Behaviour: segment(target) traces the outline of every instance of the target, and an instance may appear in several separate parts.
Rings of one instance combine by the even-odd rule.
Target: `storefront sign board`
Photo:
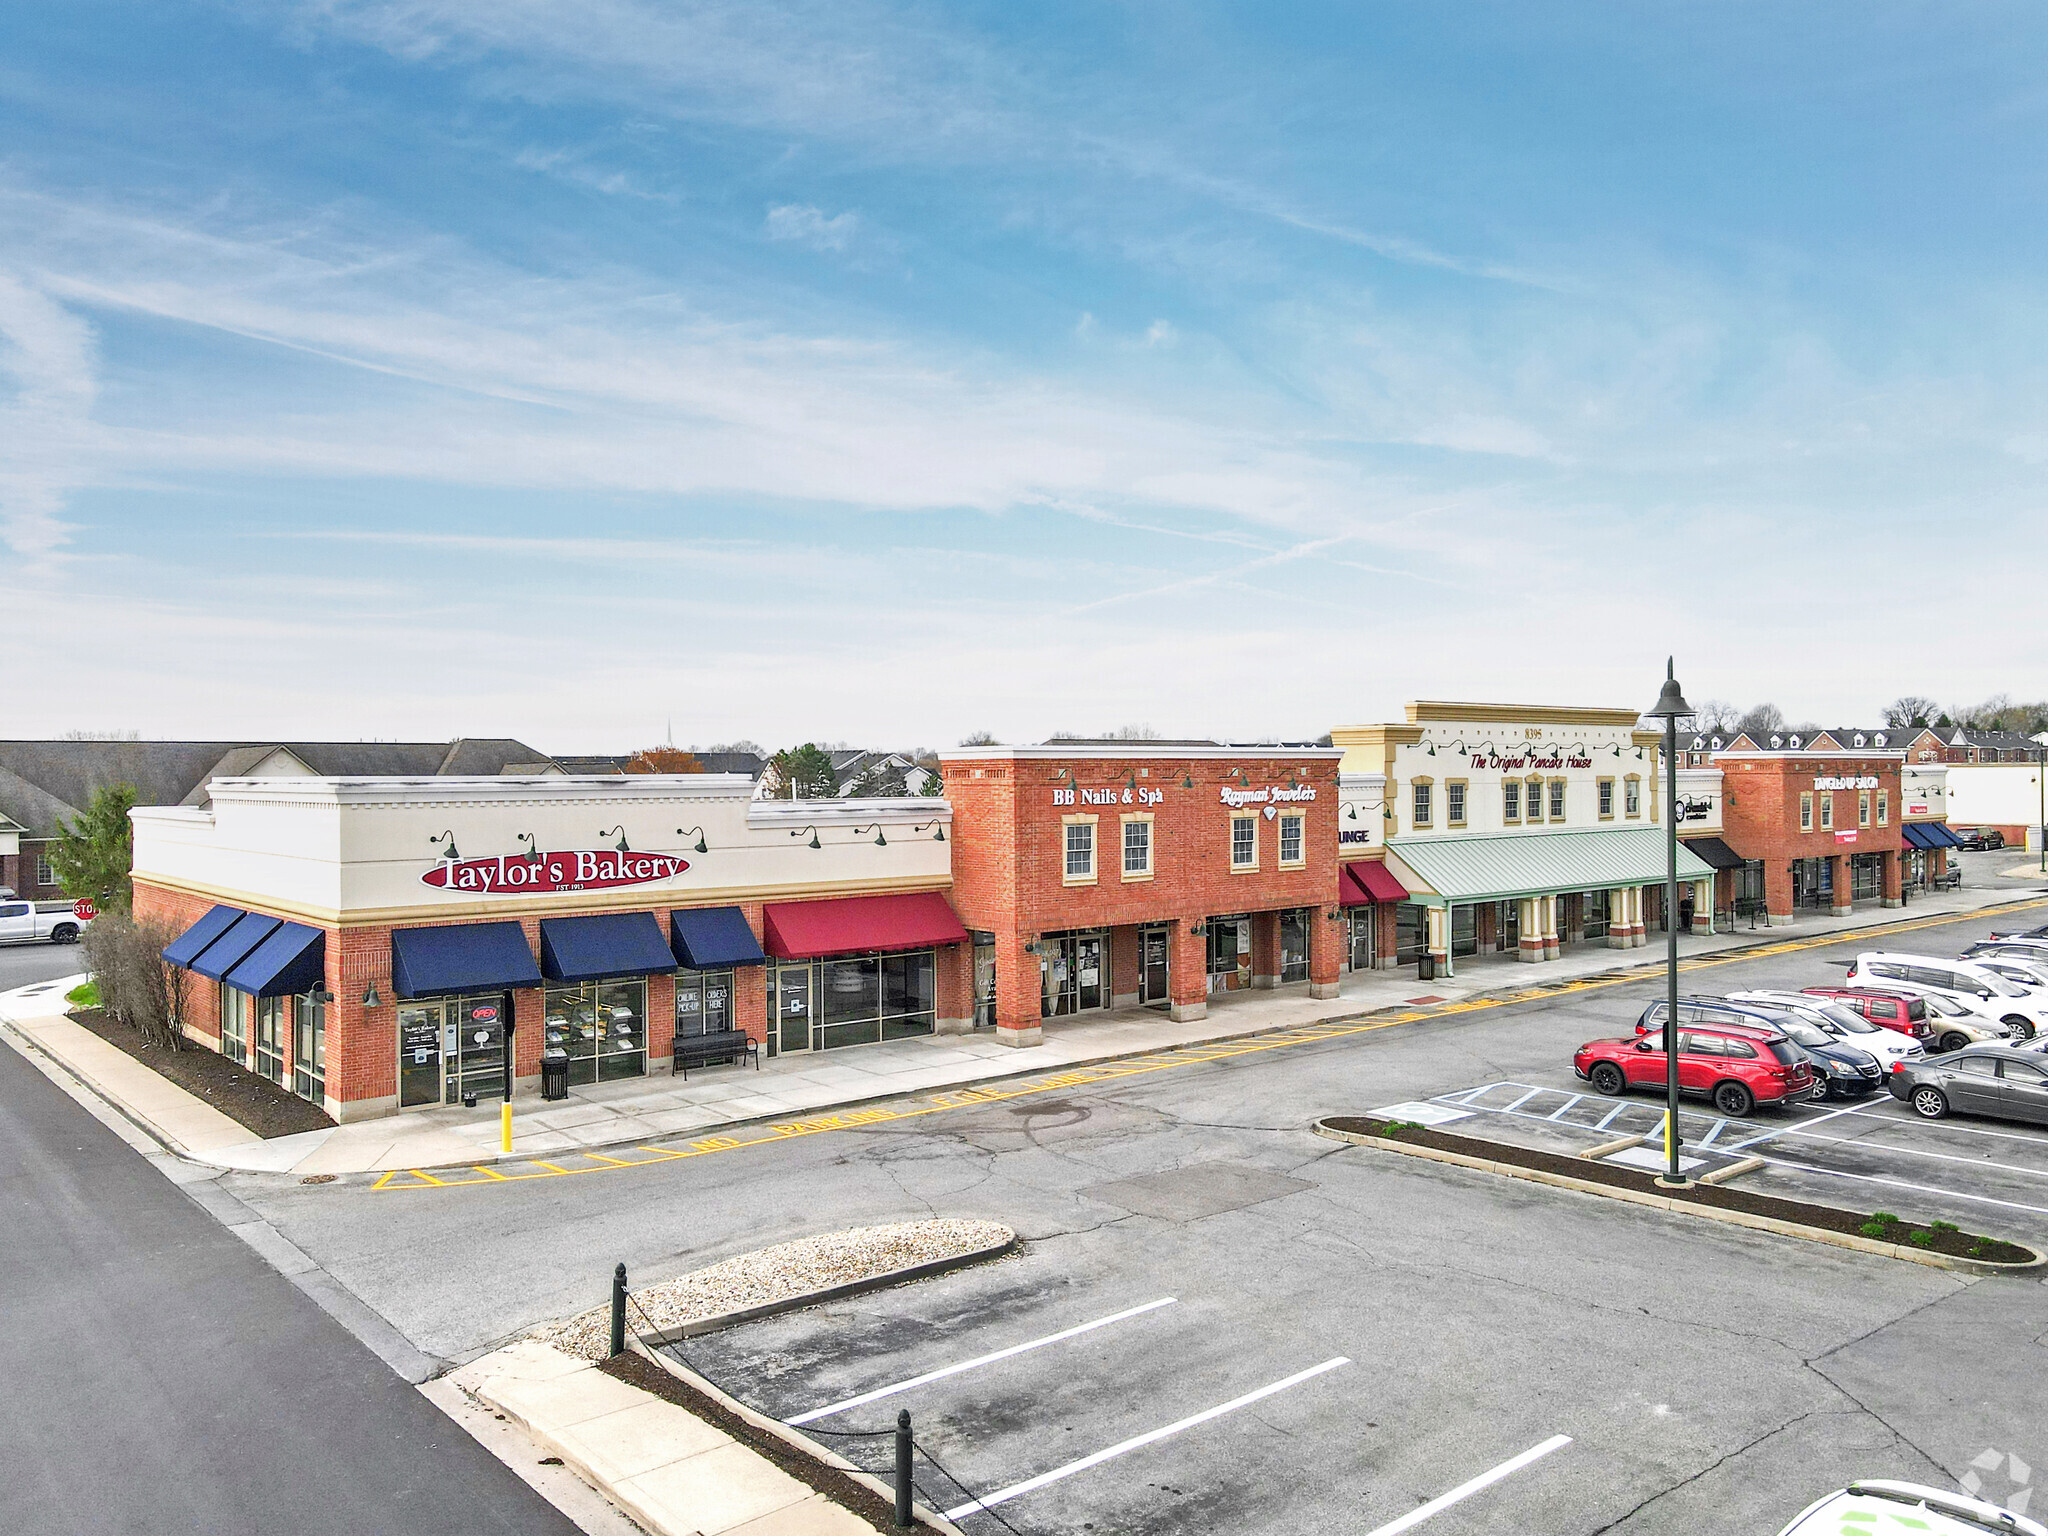
[[[441,860],[420,875],[422,884],[469,895],[530,894],[603,889],[658,882],[678,876],[690,867],[686,860],[671,855],[597,850],[544,851],[536,858],[519,855],[463,860]]]
[[[1877,776],[1866,775],[1862,776],[1815,776],[1813,787],[1817,790],[1850,790],[1873,789],[1880,787],[1880,781]]]

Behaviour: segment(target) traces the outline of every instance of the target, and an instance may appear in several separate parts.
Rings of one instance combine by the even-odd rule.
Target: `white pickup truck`
[[[15,899],[0,900],[0,943],[47,941],[60,944],[76,943],[93,916],[89,902],[32,902]]]

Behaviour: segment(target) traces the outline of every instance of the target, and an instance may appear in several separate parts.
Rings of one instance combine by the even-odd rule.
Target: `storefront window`
[[[642,978],[549,986],[545,992],[546,1046],[568,1051],[568,1082],[578,1086],[646,1074],[646,981]]]
[[[1477,926],[1478,906],[1469,904],[1454,906],[1451,911],[1451,952],[1453,956],[1475,956],[1478,951]]]
[[[1582,896],[1583,937],[1587,939],[1604,938],[1609,933],[1610,917],[1610,893],[1605,890],[1584,892]]]
[[[325,1051],[325,1004],[307,995],[294,997],[293,1092],[317,1105],[324,1101]]]
[[[1279,925],[1281,957],[1280,981],[1284,983],[1304,981],[1309,978],[1310,912],[1306,909],[1295,909],[1281,913]]]
[[[844,957],[818,962],[818,1020],[813,1048],[828,1049],[935,1032],[936,964],[933,950],[897,954]]]
[[[255,1069],[260,1075],[281,1086],[284,1080],[285,1003],[283,997],[256,998],[254,1006],[255,1040]]]
[[[1250,985],[1251,950],[1250,921],[1248,916],[1211,917],[1207,923],[1207,969],[1210,980],[1210,991],[1233,990]]]
[[[219,987],[220,1003],[221,1054],[238,1063],[246,1063],[250,999],[248,994],[223,984]]]
[[[1425,908],[1415,903],[1402,903],[1396,909],[1396,928],[1397,960],[1401,962],[1415,961],[1426,950],[1426,923]]]
[[[678,970],[674,982],[675,1032],[678,1037],[690,1037],[723,1032],[732,1029],[733,973],[729,970],[698,971]]]
[[[974,991],[974,1027],[979,1029],[996,1027],[996,950],[993,933],[977,931],[973,935]]]

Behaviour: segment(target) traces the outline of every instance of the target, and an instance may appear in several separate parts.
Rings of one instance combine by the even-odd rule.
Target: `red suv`
[[[1719,1113],[1736,1118],[1747,1114],[1758,1104],[1780,1106],[1810,1097],[1819,1090],[1810,1066],[1794,1044],[1783,1034],[1761,1026],[1686,1024],[1680,1028],[1678,1072],[1681,1092],[1710,1097]],[[1574,1057],[1574,1072],[1601,1093],[1617,1096],[1630,1088],[1663,1088],[1668,1078],[1662,1030],[1640,1036],[1591,1042],[1579,1048]]]
[[[1842,1003],[1854,1009],[1874,1024],[1923,1040],[1931,1034],[1924,1000],[1914,995],[1868,989],[1809,987],[1805,992]]]

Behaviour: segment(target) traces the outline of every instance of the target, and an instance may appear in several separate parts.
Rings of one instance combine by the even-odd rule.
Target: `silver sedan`
[[[1923,1118],[1939,1119],[1953,1112],[2048,1125],[2048,1059],[2041,1054],[2005,1046],[1977,1045],[1920,1060],[1899,1063],[1888,1077],[1887,1086],[1893,1096],[1907,1103]]]

